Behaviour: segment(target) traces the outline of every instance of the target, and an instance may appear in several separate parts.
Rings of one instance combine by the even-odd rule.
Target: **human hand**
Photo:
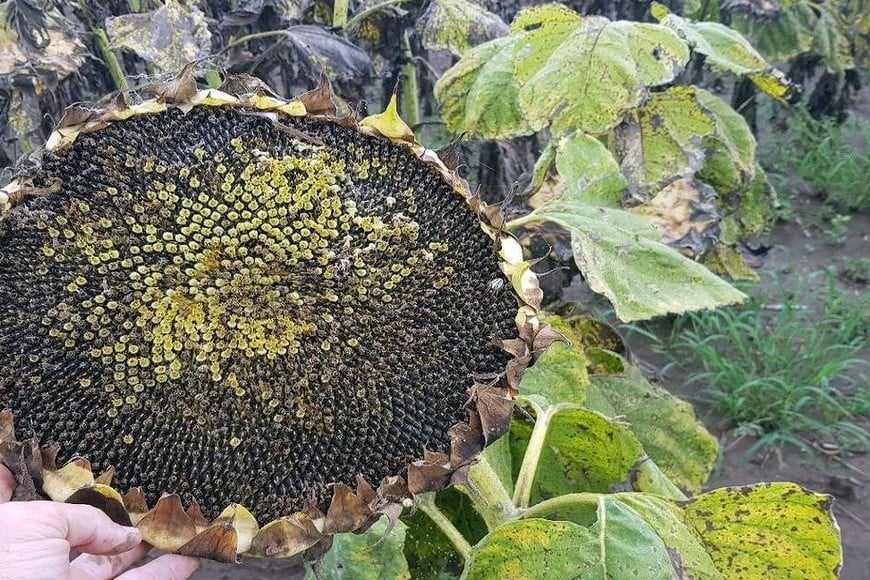
[[[120,580],[182,580],[188,578],[199,566],[199,559],[170,554],[163,555],[140,567],[124,572],[152,548],[143,542],[140,532],[135,528],[121,526],[113,522],[102,511],[90,506],[46,501],[10,502],[16,483],[10,471],[4,465],[0,466],[0,580],[110,579],[116,577]],[[82,553],[70,562],[70,551]]]

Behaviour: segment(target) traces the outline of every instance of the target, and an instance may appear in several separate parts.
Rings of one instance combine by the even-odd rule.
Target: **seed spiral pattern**
[[[309,500],[325,510],[334,481],[353,486],[358,473],[373,483],[398,473],[426,450],[448,450],[448,427],[466,418],[464,408],[474,376],[502,371],[509,356],[490,344],[492,336],[515,337],[516,300],[510,292],[493,293],[491,281],[501,277],[491,240],[463,199],[431,168],[400,147],[331,122],[287,117],[276,123],[250,111],[204,106],[137,116],[80,136],[69,149],[46,155],[37,181],[60,189],[54,194],[29,197],[12,211],[0,230],[0,407],[13,409],[21,434],[60,445],[60,462],[81,454],[91,459],[95,472],[114,466],[116,488],[142,487],[150,503],[169,491],[198,501],[209,518],[233,501],[246,506],[261,522],[301,509]]]

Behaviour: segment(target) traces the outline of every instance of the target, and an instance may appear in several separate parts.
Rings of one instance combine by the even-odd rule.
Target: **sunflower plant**
[[[450,81],[462,83],[462,66],[491,71],[463,88],[465,109],[488,90],[505,98],[484,100],[462,118],[475,122],[505,110],[520,132],[547,131],[553,138],[536,171],[541,192],[561,178],[530,215],[511,216],[473,195],[449,158],[424,147],[397,113],[395,95],[384,112],[360,119],[337,106],[328,82],[293,99],[282,98],[264,81],[242,73],[198,85],[193,63],[174,78],[120,91],[97,106],[70,106],[41,149],[19,163],[0,191],[0,459],[18,479],[17,500],[47,499],[93,505],[163,550],[231,562],[257,558],[317,560],[310,574],[321,577],[393,578],[458,576],[477,578],[647,577],[750,578],[781,574],[834,577],[842,557],[830,497],[784,483],[702,491],[717,456],[716,442],[696,420],[692,407],[644,381],[615,331],[591,317],[557,317],[541,310],[542,292],[517,232],[546,218],[571,229],[574,254],[589,279],[630,319],[736,301],[741,294],[674,248],[712,231],[691,220],[718,212],[709,189],[734,187],[732,229],[748,228],[767,194],[744,126],[712,97],[692,87],[650,91],[670,81],[694,49],[715,62],[722,38],[748,49],[730,36],[659,11],[660,26],[586,19],[552,5],[521,14],[507,37],[473,47],[471,27],[447,44],[469,54],[440,84],[446,120],[451,121]],[[557,78],[543,63],[557,55],[569,57],[591,32],[622,55],[615,62],[590,48],[595,71],[646,72],[605,99],[612,117],[580,111],[558,91],[528,90],[536,114],[517,106],[516,76]],[[689,167],[673,183],[649,154],[620,158],[606,146],[611,138],[629,150],[655,144],[684,156]],[[185,33],[208,36],[205,19],[192,8],[171,1],[144,18],[194,21]],[[110,22],[115,44],[142,47],[142,15]],[[740,72],[778,95],[787,85],[761,61],[742,62]],[[650,225],[692,207],[682,238],[667,239]],[[487,18],[487,37],[500,26],[478,6],[438,2],[448,13]],[[637,212],[627,211],[616,190],[644,198]],[[286,34],[298,40],[321,35],[302,25]]]

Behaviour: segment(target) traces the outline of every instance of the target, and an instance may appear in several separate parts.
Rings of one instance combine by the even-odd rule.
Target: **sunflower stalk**
[[[438,507],[435,502],[435,493],[432,492],[419,495],[417,506],[429,517],[432,522],[436,524],[453,545],[458,553],[462,556],[464,560],[467,560],[472,548],[470,544],[464,536],[453,524],[450,520]]]
[[[533,484],[537,471],[538,465],[552,418],[561,407],[558,405],[543,407],[531,399],[524,400],[533,408],[536,418],[535,424],[518,474],[513,498],[513,502],[516,507],[522,509],[528,508]]]
[[[471,500],[477,512],[483,519],[489,530],[493,530],[500,525],[517,517],[519,513],[510,495],[495,470],[483,454],[470,470],[469,475],[469,485],[459,487]]]

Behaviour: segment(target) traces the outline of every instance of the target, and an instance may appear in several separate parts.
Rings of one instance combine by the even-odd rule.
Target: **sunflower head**
[[[37,163],[0,191],[0,411],[0,453],[29,496],[96,505],[121,523],[138,525],[149,542],[165,550],[229,561],[240,555],[290,557],[324,542],[332,533],[363,529],[383,514],[395,519],[414,495],[458,482],[483,446],[506,431],[519,374],[552,335],[540,328],[535,315],[541,293],[516,241],[499,229],[498,214],[470,195],[464,183],[430,151],[418,144],[391,104],[386,112],[360,121],[336,117],[327,85],[287,102],[250,78],[230,78],[221,90],[198,90],[188,67],[174,82],[153,87],[157,97],[128,107],[122,100],[106,110],[70,109]]]

